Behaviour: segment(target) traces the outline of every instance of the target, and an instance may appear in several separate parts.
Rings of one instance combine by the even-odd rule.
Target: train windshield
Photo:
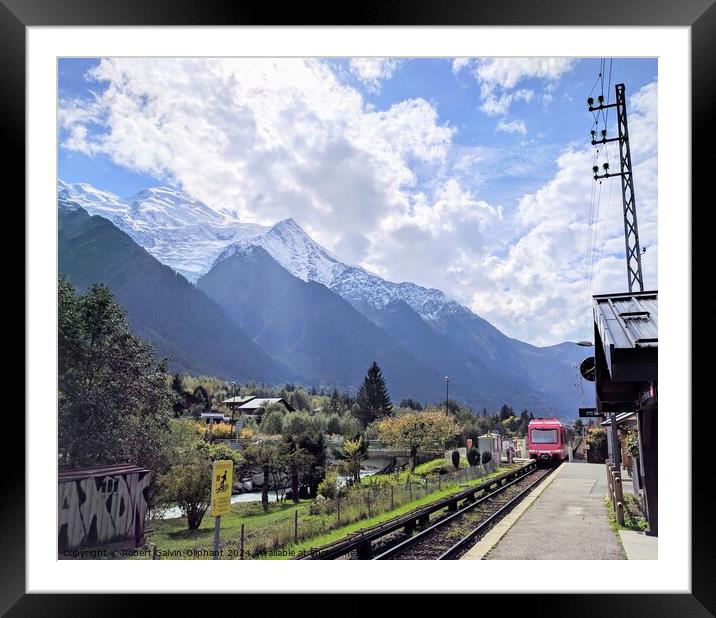
[[[539,444],[554,444],[558,443],[558,429],[531,429],[531,439],[532,443]]]

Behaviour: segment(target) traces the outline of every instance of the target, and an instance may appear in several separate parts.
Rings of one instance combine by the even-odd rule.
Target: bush
[[[474,466],[479,465],[480,461],[480,451],[473,446],[469,450],[467,453],[467,458],[470,466]]]
[[[639,444],[638,433],[635,431],[629,431],[626,436],[625,444],[627,453],[630,457],[635,459],[639,457]]]
[[[262,417],[261,427],[262,433],[269,434],[281,434],[282,432],[284,421],[284,413],[278,409],[267,411],[267,413]]]
[[[341,421],[339,415],[334,413],[329,416],[326,427],[326,432],[330,434],[341,434]]]
[[[607,438],[605,430],[598,428],[589,431],[587,438],[587,442],[590,448],[589,455],[589,461],[595,463],[601,463],[606,459],[608,451],[607,446]]]
[[[440,471],[440,470],[445,464],[444,458],[437,458],[439,459],[434,459],[419,465],[413,470],[414,474],[421,476],[426,476]]]
[[[457,450],[453,450],[451,456],[451,458],[454,468],[457,469],[460,467],[460,452]]]
[[[234,436],[234,427],[229,423],[221,422],[219,423],[215,423],[209,426],[212,435],[214,439],[232,439]]]
[[[324,479],[318,484],[318,494],[324,498],[333,500],[337,497],[339,490],[338,475],[336,471],[328,471]]]
[[[486,464],[490,462],[492,460],[492,456],[490,452],[488,451],[484,451],[481,456],[481,460],[482,464]]]
[[[361,426],[359,421],[354,417],[348,414],[340,418],[339,431],[337,432],[344,436],[354,436],[359,434],[361,430]]]

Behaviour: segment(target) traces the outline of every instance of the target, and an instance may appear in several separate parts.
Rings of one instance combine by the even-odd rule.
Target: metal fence
[[[355,486],[342,488],[337,496],[330,498],[321,497],[310,501],[304,500],[297,504],[289,501],[270,503],[269,513],[265,513],[260,502],[233,504],[231,515],[222,517],[219,559],[259,559],[289,557],[302,550],[307,550],[310,541],[334,530],[396,510],[416,506],[443,492],[456,492],[467,483],[483,479],[494,469],[491,463],[486,466],[464,467],[449,473],[421,478],[413,476],[404,482],[398,482],[398,475],[371,480]],[[186,530],[186,518],[167,520],[151,520],[147,537],[151,551],[147,554],[156,559],[213,559],[214,520],[208,511],[199,530]]]

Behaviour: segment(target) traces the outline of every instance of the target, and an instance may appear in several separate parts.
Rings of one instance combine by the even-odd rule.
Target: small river
[[[262,495],[261,491],[256,492],[248,492],[231,495],[231,504],[254,502],[260,502]],[[166,509],[160,519],[171,519],[183,517],[179,507],[174,506]],[[360,477],[370,476],[376,473],[376,470],[361,470]],[[269,502],[276,502],[276,492],[271,488],[268,496]],[[346,477],[340,476],[338,481],[343,485],[346,481]]]

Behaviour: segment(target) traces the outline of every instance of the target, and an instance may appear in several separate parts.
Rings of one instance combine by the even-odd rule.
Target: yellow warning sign
[[[233,461],[229,460],[220,460],[213,463],[211,499],[211,516],[215,517],[228,514],[230,513],[231,499],[233,483]]]

